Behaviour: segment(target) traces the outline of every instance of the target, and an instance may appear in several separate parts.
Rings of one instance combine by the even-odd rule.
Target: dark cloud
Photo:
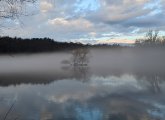
[[[163,26],[164,28],[165,26],[165,21],[164,23],[165,17],[165,15],[163,14],[157,14],[159,15],[149,16],[148,16],[140,18],[135,18],[127,21],[122,24],[123,26],[127,27],[134,26],[132,27],[145,28],[158,28]]]

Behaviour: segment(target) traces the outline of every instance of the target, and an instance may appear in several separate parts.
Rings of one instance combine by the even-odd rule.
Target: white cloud
[[[86,31],[90,30],[93,26],[93,24],[87,20],[82,18],[75,19],[69,20],[62,18],[54,18],[56,19],[48,20],[48,24],[54,27],[55,28],[61,29],[65,31],[65,30],[69,30],[70,32],[70,30],[75,31]]]
[[[92,38],[96,37],[97,33],[95,32],[90,32],[89,34]]]
[[[54,6],[50,3],[46,1],[41,1],[40,4],[40,8],[41,12],[46,12],[50,11],[53,7]]]

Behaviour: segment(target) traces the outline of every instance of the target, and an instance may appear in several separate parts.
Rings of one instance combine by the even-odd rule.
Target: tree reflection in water
[[[73,72],[73,77],[77,78],[76,79],[84,81],[84,82],[89,79],[89,73],[90,75],[89,71],[90,72],[89,70],[90,68],[86,66],[87,67],[79,66],[75,66],[72,68]]]
[[[71,59],[69,60],[63,60],[61,63],[64,65],[66,65],[61,68],[64,70],[70,70],[73,76],[73,78],[84,81],[87,80],[90,74],[89,75],[90,71],[89,70],[90,68],[88,63],[90,62],[90,52],[88,48],[85,47],[83,48],[76,49],[71,52]]]
[[[147,86],[149,91],[150,89],[151,93],[157,94],[162,92],[161,89],[161,84],[165,82],[165,77],[164,73],[154,72],[156,73],[146,73],[136,74],[134,75],[138,78],[136,79],[139,79],[139,83],[141,81],[142,82],[146,81],[148,83]]]

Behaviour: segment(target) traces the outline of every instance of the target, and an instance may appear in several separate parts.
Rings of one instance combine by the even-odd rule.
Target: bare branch
[[[0,19],[5,18],[17,18],[22,15],[25,14],[27,13],[23,13],[25,8],[25,5],[28,3],[33,3],[37,0],[0,0]]]

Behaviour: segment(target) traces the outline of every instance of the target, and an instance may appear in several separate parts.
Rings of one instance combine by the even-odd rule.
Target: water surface
[[[39,120],[105,120],[164,120],[165,116],[165,77],[164,53],[157,52],[151,54],[161,58],[150,59],[148,55],[145,59],[136,55],[140,53],[135,53],[128,51],[108,51],[110,50],[100,51],[95,50],[91,52],[91,59],[88,67],[73,67],[61,64],[61,61],[69,58],[70,57],[69,53],[55,53],[42,55],[18,56],[13,57],[7,56],[1,57],[0,62],[0,119],[3,120],[12,105],[13,106],[6,119]]]

